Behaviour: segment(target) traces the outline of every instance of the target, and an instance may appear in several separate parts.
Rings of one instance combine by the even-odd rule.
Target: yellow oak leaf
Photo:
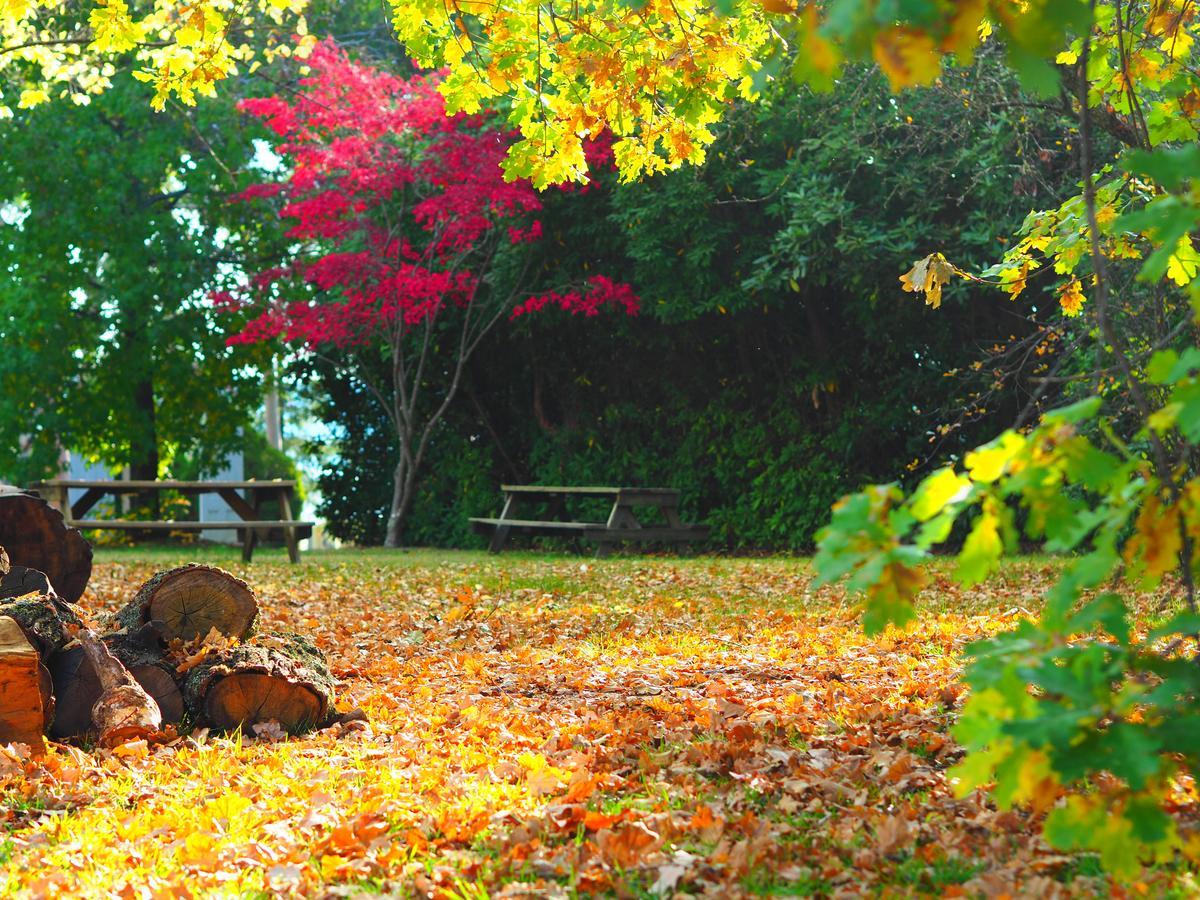
[[[1173,570],[1178,564],[1178,555],[1182,545],[1182,540],[1179,530],[1179,509],[1175,506],[1165,506],[1158,497],[1152,496],[1147,501],[1140,512],[1135,524],[1135,532],[1124,547],[1124,555],[1129,569],[1140,574],[1144,585],[1151,586],[1158,583],[1165,574]]]

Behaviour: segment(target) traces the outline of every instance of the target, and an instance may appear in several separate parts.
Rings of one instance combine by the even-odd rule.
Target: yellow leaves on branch
[[[305,56],[313,43],[302,14],[308,0],[198,0],[188,3],[160,0],[131,5],[125,0],[92,0],[81,8],[67,0],[0,0],[0,118],[11,116],[11,106],[27,108],[61,97],[80,103],[108,88],[115,73],[114,57],[132,54],[136,77],[154,86],[153,105],[160,109],[172,95],[187,105],[195,103],[197,97],[213,95],[217,82],[237,72],[242,65],[253,66],[277,56]],[[239,27],[253,20],[254,29]],[[19,84],[19,94],[9,94]]]
[[[1082,286],[1079,278],[1072,278],[1069,282],[1061,287],[1059,294],[1059,303],[1063,314],[1069,317],[1076,317],[1081,314],[1083,305],[1086,299],[1082,291]]]
[[[93,32],[93,40],[90,47],[101,53],[119,53],[135,48],[143,39],[143,29],[131,19],[128,7],[124,0],[102,0],[101,4],[89,14],[89,23]]]
[[[900,278],[904,291],[925,294],[925,304],[935,309],[939,308],[941,303],[942,287],[949,282],[952,276],[963,274],[951,264],[947,260],[941,253],[934,253],[914,263],[913,267]]]

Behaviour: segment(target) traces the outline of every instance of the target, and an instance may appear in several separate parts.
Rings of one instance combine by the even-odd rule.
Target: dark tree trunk
[[[130,450],[130,475],[132,480],[157,480],[159,467],[154,386],[152,379],[147,378],[137,381],[134,387],[134,406],[139,420],[132,431]],[[134,495],[136,505],[149,511],[153,519],[160,519],[160,503],[158,491],[148,491]]]

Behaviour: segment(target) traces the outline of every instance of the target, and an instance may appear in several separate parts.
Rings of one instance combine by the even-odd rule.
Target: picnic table
[[[295,482],[290,480],[238,481],[107,480],[55,479],[36,483],[30,486],[62,512],[69,525],[82,530],[170,531],[237,530],[244,560],[250,562],[256,542],[274,529],[281,529],[291,563],[299,563],[298,540],[311,536],[314,523],[294,520],[292,512]],[[186,495],[217,493],[240,518],[236,520],[214,521],[143,521],[116,519],[89,519],[85,516],[105,495],[133,494],[172,491]],[[280,519],[262,520],[259,511],[263,502],[274,499],[279,502]],[[83,495],[72,504],[69,492],[73,489],[84,489]]]
[[[614,544],[623,541],[660,542],[678,545],[707,538],[708,526],[684,523],[679,513],[680,495],[678,490],[663,488],[588,486],[505,485],[500,486],[505,499],[498,518],[471,517],[470,521],[476,532],[490,536],[489,550],[493,553],[501,552],[513,532],[546,536],[570,536],[584,539],[597,545],[596,556],[607,556]],[[565,500],[570,497],[612,499],[611,509],[606,521],[580,521],[565,519]],[[515,516],[517,504],[529,502],[548,503],[559,518],[523,519]],[[637,512],[643,510],[656,511],[663,521],[658,523],[642,521]]]

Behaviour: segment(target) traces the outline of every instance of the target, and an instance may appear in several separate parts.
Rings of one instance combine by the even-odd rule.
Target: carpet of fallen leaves
[[[310,555],[294,568],[267,554],[248,567],[223,556],[216,561],[250,581],[260,595],[264,628],[306,631],[325,649],[340,685],[339,707],[360,707],[367,717],[298,739],[231,737],[197,732],[162,745],[128,744],[111,753],[56,745],[41,763],[0,748],[0,895],[129,897],[324,896],[553,897],[600,893],[616,896],[1162,896],[1195,894],[1191,873],[1159,868],[1132,886],[1111,885],[1091,858],[1061,855],[1043,844],[1026,813],[999,812],[978,794],[955,800],[944,772],[960,755],[947,731],[963,698],[956,681],[964,645],[1025,615],[1053,573],[1048,563],[1018,563],[987,591],[964,592],[940,578],[917,625],[868,640],[839,591],[812,591],[803,561],[651,558],[594,561],[568,557],[342,552]],[[157,569],[193,557],[103,552],[82,605],[97,619],[116,609]]]

